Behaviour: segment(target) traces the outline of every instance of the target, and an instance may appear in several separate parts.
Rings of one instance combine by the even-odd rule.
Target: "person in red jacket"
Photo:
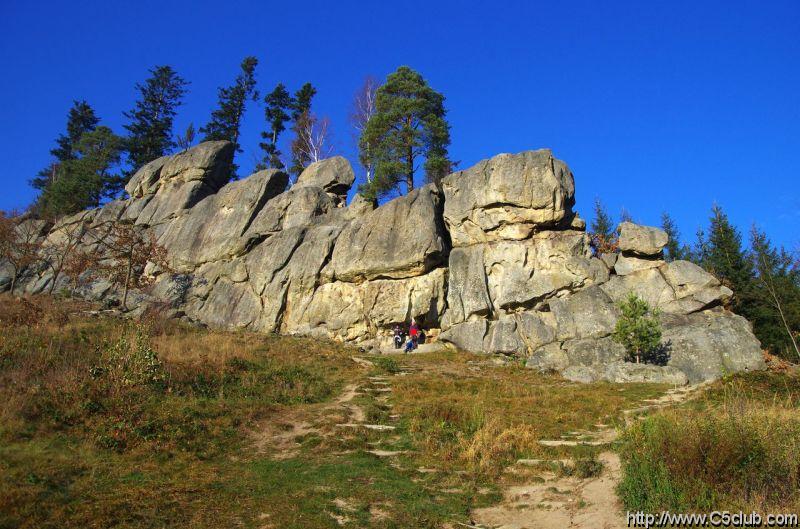
[[[413,348],[416,349],[418,345],[419,333],[419,327],[414,319],[412,318],[410,327],[409,331],[409,335],[411,339],[413,344]]]

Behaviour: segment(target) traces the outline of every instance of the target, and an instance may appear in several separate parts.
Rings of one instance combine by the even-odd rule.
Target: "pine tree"
[[[236,152],[243,152],[238,142],[241,122],[248,100],[256,101],[259,96],[254,75],[258,60],[251,56],[244,59],[241,64],[241,71],[232,86],[222,87],[218,90],[218,108],[212,112],[210,121],[198,131],[204,135],[203,141],[210,141],[227,140],[234,144]],[[231,176],[235,176],[237,166],[233,165]]]
[[[85,100],[79,101],[75,100],[72,107],[68,113],[66,128],[66,133],[59,135],[56,141],[57,146],[49,152],[55,158],[54,162],[44,169],[34,178],[30,182],[31,186],[40,191],[44,191],[50,184],[58,178],[60,164],[76,157],[75,146],[84,133],[93,131],[99,123],[99,119],[89,104]]]
[[[169,66],[157,66],[149,71],[151,75],[143,84],[136,83],[136,88],[140,95],[132,110],[123,114],[130,122],[123,127],[130,133],[125,143],[130,167],[126,174],[126,179],[142,166],[151,161],[167,154],[176,146],[173,136],[173,122],[178,107],[182,104],[182,100],[187,91],[186,87],[189,83],[181,77]]]
[[[290,117],[289,112],[294,108],[294,100],[283,84],[279,83],[272,92],[265,96],[265,116],[266,120],[269,125],[269,130],[261,133],[262,138],[268,141],[258,144],[265,153],[264,159],[258,168],[263,168],[270,167],[279,169],[283,169],[284,165],[280,158],[282,154],[278,148],[277,144],[280,134],[286,129],[286,123]]]
[[[627,299],[619,304],[621,315],[616,324],[612,339],[624,346],[630,360],[634,360],[637,364],[642,360],[646,361],[656,360],[655,356],[661,342],[662,332],[660,323],[657,318],[658,311],[650,307],[647,302],[638,297],[635,293],[629,293]]]
[[[617,245],[613,222],[605,207],[597,196],[594,203],[594,218],[590,225],[590,235],[593,248],[597,254],[613,253],[616,249]]]
[[[293,121],[292,129],[294,133],[294,137],[291,148],[292,152],[292,165],[289,171],[298,176],[312,162],[307,153],[311,150],[306,132],[312,120],[311,108],[312,100],[317,91],[310,83],[305,83],[295,94],[292,104],[292,110],[291,117]]]
[[[686,245],[681,245],[680,240],[680,233],[675,222],[667,212],[663,212],[661,216],[661,227],[667,234],[669,238],[666,248],[667,251],[665,257],[666,261],[683,260],[689,259],[691,251]]]
[[[99,206],[102,198],[115,196],[121,185],[122,177],[114,171],[119,166],[123,144],[123,139],[113,133],[108,127],[100,126],[94,130],[84,133],[80,140],[74,145],[75,158],[65,161],[59,169],[59,178],[46,188],[39,199],[37,205],[41,212],[49,217],[75,213],[87,208]]]
[[[452,165],[447,149],[450,143],[449,125],[445,119],[444,96],[431,88],[420,74],[408,67],[401,66],[387,78],[386,83],[377,89],[375,112],[368,121],[359,141],[360,157],[363,165],[374,167],[374,176],[371,182],[364,183],[360,188],[361,194],[368,199],[374,200],[391,192],[404,182],[407,193],[413,190],[416,165],[422,156],[425,160],[424,167],[427,181],[437,183],[450,172]]]

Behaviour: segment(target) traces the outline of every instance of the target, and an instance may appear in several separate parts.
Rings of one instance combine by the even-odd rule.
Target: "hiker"
[[[418,345],[419,334],[420,330],[415,320],[412,317],[409,333],[410,338],[413,344],[413,348],[416,349]]]
[[[395,325],[393,330],[394,336],[394,345],[395,349],[401,349],[403,345],[403,333],[400,325]]]
[[[406,342],[404,350],[404,353],[408,354],[409,353],[415,348],[415,345],[413,340],[409,335],[409,337]]]

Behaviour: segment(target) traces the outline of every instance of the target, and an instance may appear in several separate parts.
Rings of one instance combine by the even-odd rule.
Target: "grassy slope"
[[[664,390],[659,386],[572,385],[516,366],[498,366],[486,357],[464,354],[418,355],[396,359],[373,358],[376,368],[364,369],[350,359],[353,349],[309,340],[189,329],[155,320],[148,325],[134,325],[116,320],[68,315],[70,308],[40,300],[23,305],[0,296],[0,441],[0,527],[339,527],[439,527],[450,521],[466,521],[469,509],[496,501],[498,476],[503,467],[516,458],[542,453],[537,440],[615,420],[621,410]],[[338,428],[349,412],[335,401],[348,384],[362,389],[353,400],[370,421],[397,427],[390,433]],[[369,377],[386,377],[393,390],[388,398],[375,391]],[[389,459],[368,452],[375,448],[403,452]],[[307,424],[286,442],[282,433]]]

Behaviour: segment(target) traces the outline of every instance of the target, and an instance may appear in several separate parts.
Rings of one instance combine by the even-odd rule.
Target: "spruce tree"
[[[72,107],[68,112],[66,128],[66,133],[58,136],[55,147],[49,153],[55,158],[54,162],[40,172],[30,182],[31,186],[40,191],[44,191],[50,184],[58,178],[61,164],[76,157],[75,146],[84,133],[93,131],[97,126],[99,119],[89,104],[84,100],[79,101],[75,100]]]
[[[265,116],[266,120],[269,125],[269,130],[261,133],[262,138],[266,141],[260,143],[259,145],[265,153],[263,161],[258,168],[262,168],[270,167],[279,169],[283,169],[284,165],[280,158],[282,154],[278,148],[277,144],[280,134],[286,129],[286,123],[290,118],[289,112],[293,110],[294,104],[294,100],[283,84],[279,83],[272,92],[265,96]]]
[[[683,260],[689,259],[691,251],[686,245],[681,245],[680,240],[680,234],[675,222],[667,212],[663,212],[661,216],[661,227],[667,234],[669,238],[666,248],[667,251],[665,257],[666,261]]]
[[[157,66],[149,71],[151,75],[143,84],[135,84],[140,96],[131,111],[123,113],[129,121],[124,127],[129,133],[126,143],[127,156],[130,167],[126,174],[127,179],[143,165],[172,151],[176,144],[173,138],[173,122],[178,107],[182,104],[182,100],[187,91],[186,87],[189,83],[181,77],[169,66]]]
[[[733,226],[720,206],[716,205],[712,208],[712,215],[707,233],[701,242],[700,265],[713,274],[725,285],[732,289],[734,293],[731,306],[734,311],[752,320],[753,302],[757,294],[754,290],[754,271],[753,266],[742,246],[742,240],[740,232]]]
[[[308,136],[305,131],[312,120],[311,109],[312,100],[317,91],[310,83],[305,83],[295,94],[292,103],[292,111],[291,116],[293,123],[292,129],[294,133],[294,138],[292,142],[292,165],[289,171],[298,176],[311,162],[308,153],[311,149],[308,143]]]
[[[368,199],[374,200],[398,188],[401,183],[405,184],[406,193],[414,189],[415,169],[420,158],[425,158],[424,167],[427,181],[437,183],[450,172],[452,165],[447,149],[450,143],[449,125],[445,118],[444,96],[430,87],[422,76],[407,66],[401,66],[387,78],[386,83],[377,89],[375,113],[370,117],[359,140],[361,164],[374,166],[374,178],[361,186],[360,193]]]
[[[256,101],[258,97],[254,72],[259,60],[251,56],[245,58],[241,64],[241,71],[232,86],[218,88],[218,107],[212,112],[210,121],[198,131],[204,135],[203,141],[210,141],[227,140],[234,144],[236,152],[243,152],[238,142],[241,122],[248,100]],[[235,177],[236,165],[233,164],[231,176]]]
[[[616,239],[613,222],[605,207],[597,196],[594,203],[594,217],[590,225],[590,235],[593,248],[597,254],[611,253],[616,251]]]

